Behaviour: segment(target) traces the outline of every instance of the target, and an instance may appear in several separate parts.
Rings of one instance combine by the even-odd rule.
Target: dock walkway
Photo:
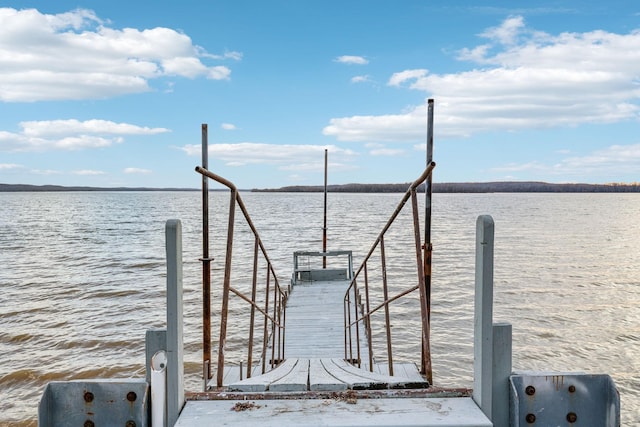
[[[366,364],[359,368],[345,361],[344,340],[344,310],[342,302],[349,281],[330,281],[300,282],[292,288],[287,304],[286,323],[285,362],[264,374],[240,380],[230,372],[239,372],[237,368],[226,374],[224,391],[195,395],[187,401],[175,426],[180,427],[218,423],[229,426],[259,425],[264,426],[288,426],[314,425],[337,426],[414,426],[425,425],[425,420],[429,420],[429,426],[450,426],[487,427],[492,425],[470,397],[442,396],[432,390],[413,363],[394,363],[395,376],[389,376],[387,364],[375,364],[371,370]],[[360,338],[362,354],[366,354],[366,337],[361,329]]]
[[[371,370],[359,368],[345,361],[344,312],[342,301],[349,282],[344,280],[298,282],[292,289],[287,304],[286,320],[285,361],[276,368],[264,374],[241,380],[226,375],[226,384],[228,391],[256,392],[273,391],[329,391],[398,388],[413,388],[428,387],[428,383],[422,378],[414,364],[398,364],[398,371],[404,375],[390,376],[382,373],[380,367],[376,366]],[[367,354],[365,331],[360,328],[360,343],[363,354]]]
[[[292,287],[286,309],[286,325],[285,358],[345,358],[344,315],[343,299],[349,282],[344,280],[337,281],[324,281],[300,282]],[[366,344],[366,340],[361,339],[361,344]],[[361,328],[361,337],[365,336]]]

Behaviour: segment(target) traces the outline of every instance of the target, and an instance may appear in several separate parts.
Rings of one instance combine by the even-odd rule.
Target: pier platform
[[[326,398],[310,399],[191,401],[187,402],[175,426],[182,427],[209,425],[241,426],[258,425],[262,427],[301,426],[330,426],[334,427],[347,426],[374,426],[378,427],[387,426],[488,427],[493,425],[470,397],[436,398],[378,398],[360,399],[356,397],[349,398],[327,396]]]
[[[259,425],[264,426],[293,426],[312,425],[335,426],[459,426],[485,427],[493,425],[469,396],[468,390],[448,391],[432,389],[413,363],[394,363],[394,376],[389,375],[387,363],[357,366],[345,361],[344,307],[341,303],[349,283],[345,280],[310,280],[297,282],[292,288],[287,302],[286,323],[285,359],[280,365],[264,374],[240,379],[238,367],[227,367],[225,374],[224,388],[206,392],[190,394],[175,426],[212,425],[216,423],[231,426]],[[361,354],[367,354],[365,330],[359,330]]]

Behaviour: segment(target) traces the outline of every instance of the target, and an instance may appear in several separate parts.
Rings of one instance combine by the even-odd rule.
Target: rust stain
[[[426,389],[400,389],[378,390],[349,390],[341,392],[335,391],[312,391],[290,392],[281,393],[275,392],[229,392],[224,388],[220,388],[215,391],[199,392],[186,392],[185,395],[186,400],[204,401],[209,400],[276,400],[309,399],[346,400],[347,398],[366,399],[372,399],[390,397],[412,397],[417,398],[438,397],[442,398],[447,397],[468,397],[472,395],[472,390],[467,388],[450,388],[430,387]]]
[[[259,409],[262,405],[258,405],[254,402],[237,402],[232,406],[231,410],[236,412],[240,412],[250,410]]]

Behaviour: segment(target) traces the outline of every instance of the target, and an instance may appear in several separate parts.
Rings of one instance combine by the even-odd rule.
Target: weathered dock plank
[[[269,391],[304,391],[308,390],[309,376],[309,359],[298,359],[295,365],[287,375],[271,383],[269,386]]]
[[[329,373],[322,364],[321,359],[311,359],[309,369],[309,391],[339,391],[347,389],[347,384],[339,380]]]
[[[428,383],[422,379],[418,381],[399,376],[390,376],[358,368],[343,360],[335,358],[319,359],[299,359],[289,358],[277,368],[264,374],[232,383],[228,385],[228,391],[257,392],[269,391],[274,392],[315,391],[336,391],[350,389],[357,390],[418,387],[428,388]]]
[[[422,378],[416,381],[399,375],[391,376],[378,373],[356,367],[349,363],[341,359],[332,359],[329,361],[334,367],[329,372],[333,374],[335,371],[338,376],[342,371],[363,378],[371,383],[365,388],[397,388],[410,386],[415,388],[420,386],[425,388],[429,385],[427,381]]]
[[[493,425],[471,398],[403,398],[349,399],[260,400],[194,401],[187,402],[175,427],[183,427],[209,425],[216,425],[223,420],[226,426],[236,426],[259,425],[263,427],[300,426],[325,426],[336,427],[347,426],[358,427],[371,426],[382,427],[389,426],[462,427],[489,427]]]
[[[285,357],[306,358],[344,358],[344,311],[343,298],[350,281],[344,281],[324,281],[306,282],[294,286],[287,303],[286,326]],[[366,342],[364,333],[361,329],[361,348],[365,348]]]
[[[298,359],[288,359],[276,368],[262,375],[251,377],[235,383],[229,384],[228,388],[231,391],[254,392],[262,392],[268,390],[271,383],[275,382],[289,374],[291,370],[295,367]]]
[[[393,362],[393,368],[394,376],[397,376],[407,378],[413,382],[421,382],[425,381],[424,377],[420,373],[415,363],[411,363]],[[388,363],[383,362],[373,364],[373,371],[385,375],[390,375]],[[362,368],[370,371],[368,363],[363,363]]]

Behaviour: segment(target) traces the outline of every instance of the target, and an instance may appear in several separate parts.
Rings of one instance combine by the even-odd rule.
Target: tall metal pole
[[[430,320],[431,298],[432,252],[431,233],[432,201],[432,174],[429,174],[425,186],[425,205],[426,213],[425,211],[424,269],[427,312],[426,336],[430,341]],[[428,99],[427,123],[427,137],[426,164],[429,165],[433,160],[433,127],[434,99]],[[423,365],[422,369],[429,383],[433,384],[430,348],[430,342],[428,342],[426,347],[429,353],[423,357]]]
[[[211,272],[210,265],[212,260],[209,256],[209,219],[208,196],[208,177],[202,174],[202,214],[203,252],[201,260],[202,262],[203,284],[203,368],[204,390],[206,391],[209,380],[212,378],[211,371]],[[208,128],[207,124],[202,124],[202,167],[208,170]]]
[[[325,149],[324,172],[324,211],[323,234],[323,252],[326,252],[327,248],[327,179],[328,171],[327,173],[328,165],[328,151],[329,150]],[[323,268],[326,268],[326,256],[323,256]]]

